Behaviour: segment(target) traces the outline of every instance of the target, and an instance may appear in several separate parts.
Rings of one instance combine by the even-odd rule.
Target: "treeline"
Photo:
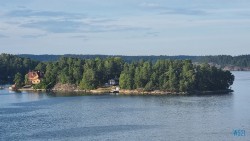
[[[0,84],[13,83],[14,76],[19,72],[20,74],[24,74],[31,70],[35,68],[39,62],[37,61],[32,60],[28,58],[24,58],[13,55],[7,54],[0,54]]]
[[[207,63],[211,62],[222,66],[222,67],[229,66],[248,67],[250,67],[250,55],[246,55],[234,56],[235,57],[228,55],[219,55],[217,56],[208,56],[198,57],[193,60],[194,61],[195,61],[203,63]]]
[[[82,89],[95,89],[100,86],[102,86],[106,83],[107,83],[109,79],[117,78],[118,80],[122,70],[124,62],[121,58],[113,57],[115,58],[110,58],[102,59],[98,58],[94,59],[85,59],[87,60],[76,58],[69,58],[63,57],[58,60],[59,61],[53,62],[47,62],[49,63],[40,62],[36,68],[34,69],[39,70],[40,70],[44,72],[44,77],[41,83],[35,86],[35,88],[45,89],[49,89],[53,87],[56,83],[60,83],[67,84],[65,83],[75,84],[81,88]]]
[[[28,59],[6,54],[2,54],[0,58],[1,60],[0,65],[1,77],[1,82],[6,83],[9,79],[14,80],[20,85],[27,83],[27,75],[25,76],[29,70],[38,70],[44,73],[44,77],[39,85],[34,85],[34,88],[45,89],[49,89],[53,88],[55,84],[60,83],[66,84],[68,83],[77,85],[81,89],[89,90],[101,87],[111,79],[119,80],[119,86],[123,89],[142,89],[146,91],[158,90],[174,92],[201,91],[208,91],[228,89],[233,83],[235,77],[228,71],[224,71],[208,65],[209,64],[195,65],[194,66],[191,60],[166,60],[146,61],[144,60],[129,62],[124,61],[121,57],[113,57],[89,59],[84,59],[68,57],[61,57],[58,61],[46,62],[39,62]]]
[[[40,55],[24,54],[20,54],[19,57],[31,58],[31,59],[44,62],[55,61],[59,60],[62,57],[81,58],[79,59],[93,59],[97,58],[104,59],[110,57],[118,57],[122,58],[125,62],[129,62],[130,63],[136,61],[144,60],[148,61],[155,62],[158,60],[168,59],[173,60],[183,60],[185,59],[194,60],[198,57],[196,56],[188,56],[184,55],[176,56],[163,56],[165,55],[157,56],[130,56],[112,55],[79,55],[73,54],[55,55],[50,55],[44,54],[46,55]]]
[[[136,61],[140,61],[141,59],[155,63],[158,60],[163,60],[167,59],[172,60],[186,60],[184,59],[192,60],[192,62],[207,63],[213,63],[223,66],[221,67],[229,66],[248,67],[250,67],[250,55],[246,55],[234,56],[226,55],[206,56],[188,56],[184,55],[178,56],[163,56],[165,55],[157,56],[122,56],[116,55],[112,56],[106,55],[74,55],[70,54],[60,55],[35,55],[27,54],[23,54],[21,55],[17,55],[21,57],[31,58],[32,60],[43,61],[43,62],[56,61],[62,57],[68,57],[84,59],[93,59],[97,58],[104,59],[108,57],[120,57],[126,62],[130,63]]]
[[[153,65],[152,62],[146,61],[142,61],[134,63],[125,63],[123,70],[120,76],[120,87],[124,89],[143,89],[147,91],[158,90],[174,92],[179,92],[196,91],[194,90],[203,91],[207,91],[222,90],[227,89],[232,85],[234,80],[234,76],[228,71],[224,71],[215,67],[211,67],[210,65],[206,64],[199,65],[195,67],[190,60],[159,60]]]

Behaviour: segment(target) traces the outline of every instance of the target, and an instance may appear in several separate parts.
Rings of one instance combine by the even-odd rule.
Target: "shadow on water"
[[[234,94],[233,90],[232,92],[218,92],[204,93],[196,94],[198,93],[192,93],[186,96],[199,96],[203,97],[204,95],[204,97],[211,96],[230,96]]]
[[[198,93],[180,94],[169,94],[165,95],[159,94],[125,94],[127,95],[116,93],[118,94],[109,93],[105,93],[97,94],[82,92],[70,92],[64,91],[66,92],[45,92],[47,93],[41,92],[24,92],[30,94],[44,95],[44,94],[49,97],[67,97],[84,96],[102,96],[125,97],[178,97],[195,96],[209,96],[213,95],[214,96],[219,95],[217,96],[225,95],[229,95],[233,93],[233,91],[224,91],[218,92],[220,91],[214,92]],[[19,93],[15,93],[18,94],[22,94],[20,91]]]
[[[47,95],[51,97],[67,97],[82,96],[94,96],[107,95],[111,95],[109,93],[99,94],[94,94],[82,92],[48,92]]]

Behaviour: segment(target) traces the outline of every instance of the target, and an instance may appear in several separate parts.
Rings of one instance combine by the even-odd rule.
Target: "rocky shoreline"
[[[118,91],[120,92],[112,92],[112,87],[99,88],[94,90],[82,90],[77,86],[73,84],[62,84],[58,83],[51,89],[45,90],[47,89],[41,89],[25,88],[17,89],[20,91],[41,91],[46,92],[44,91],[51,92],[74,92],[79,93],[96,94],[100,94],[115,93],[119,93],[119,95],[180,95],[199,94],[210,94],[219,93],[217,94],[224,93],[229,93],[234,91],[230,89],[225,90],[207,91],[201,91],[183,92],[178,92],[162,91],[158,90],[150,91],[145,91],[142,89],[130,90],[122,89]]]

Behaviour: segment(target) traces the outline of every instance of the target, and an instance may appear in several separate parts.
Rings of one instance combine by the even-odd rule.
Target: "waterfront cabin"
[[[28,79],[31,84],[35,84],[35,85],[40,83],[41,81],[42,76],[43,78],[43,73],[39,71],[29,71],[28,75]]]
[[[110,79],[108,82],[108,83],[110,86],[114,86],[119,85],[118,80],[119,79]]]

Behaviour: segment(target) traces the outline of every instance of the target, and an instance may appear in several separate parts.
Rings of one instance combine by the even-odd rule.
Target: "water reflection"
[[[112,95],[108,93],[104,94],[94,94],[82,92],[48,92],[47,94],[48,96],[57,97],[62,97],[66,96],[64,97],[77,96],[92,96],[107,95]]]

